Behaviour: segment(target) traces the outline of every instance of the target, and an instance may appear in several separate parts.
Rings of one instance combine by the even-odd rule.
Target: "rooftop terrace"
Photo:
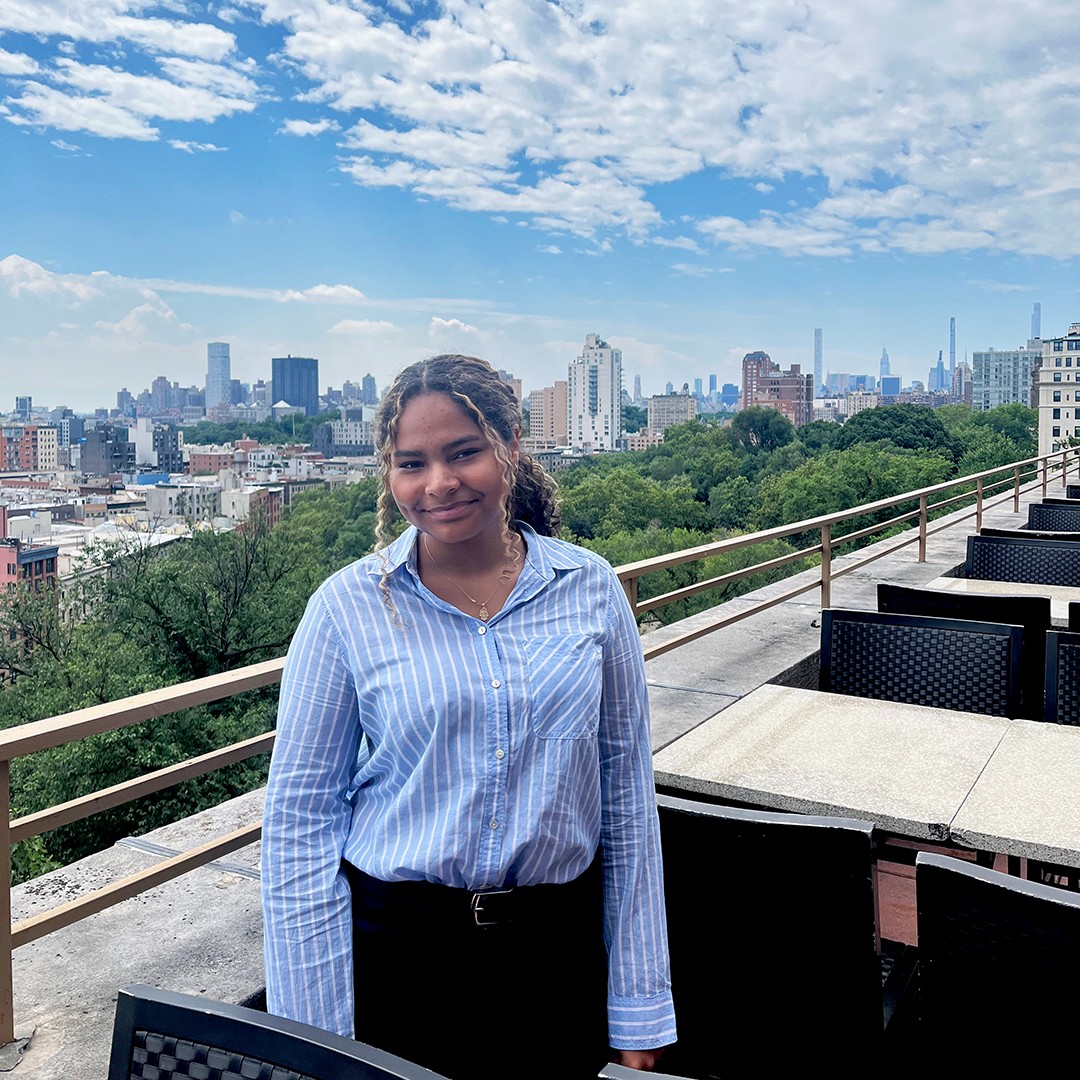
[[[105,1072],[117,987],[141,981],[232,1002],[257,1001],[262,990],[262,931],[258,887],[259,845],[255,843],[13,950],[15,1043],[0,1051],[0,1069],[43,1080],[101,1077]],[[645,635],[654,752],[662,748],[767,681],[816,686],[822,573],[815,569],[728,601],[723,612],[738,615],[771,600],[775,605],[658,655],[666,647],[707,628],[717,618],[714,609]],[[150,869],[167,856],[190,851],[210,839],[259,822],[263,793],[253,793],[139,838],[123,840],[106,851],[12,889],[11,916],[16,923],[123,876]],[[963,563],[966,538],[976,527],[969,507],[936,521],[922,562],[914,545],[898,550],[896,536],[831,561],[831,605],[873,609],[878,581],[921,586]],[[1026,520],[1026,504],[1043,496],[1039,485],[1022,495],[1017,513],[1011,496],[985,511],[983,525],[1015,529]],[[909,922],[901,881],[884,930],[902,937]],[[1061,482],[1054,480],[1047,493],[1064,494]]]

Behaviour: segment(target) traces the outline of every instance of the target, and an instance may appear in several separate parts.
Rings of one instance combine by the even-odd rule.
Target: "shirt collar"
[[[540,536],[526,523],[517,520],[515,524],[525,538],[527,549],[526,560],[544,580],[552,580],[556,571],[578,569],[586,565],[587,560],[583,552],[572,545]],[[410,574],[417,577],[416,558],[416,546],[419,533],[415,526],[409,526],[399,537],[380,552],[381,558],[373,559],[367,569],[373,575],[392,574],[404,566]]]

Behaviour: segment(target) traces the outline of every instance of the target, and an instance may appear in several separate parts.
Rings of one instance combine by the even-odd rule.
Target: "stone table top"
[[[833,814],[868,819],[886,831],[917,839],[947,840],[951,822],[1010,725],[1008,719],[768,684],[755,690],[659,752],[653,759],[658,784],[761,807],[815,814]]]
[[[1054,628],[1068,628],[1068,606],[1070,602],[1080,601],[1080,588],[1023,582],[1006,582],[986,579],[939,577],[927,583],[926,589],[986,595],[1045,596],[1051,600],[1051,621]]]
[[[1015,719],[953,821],[952,838],[977,848],[1080,868],[1080,727]]]

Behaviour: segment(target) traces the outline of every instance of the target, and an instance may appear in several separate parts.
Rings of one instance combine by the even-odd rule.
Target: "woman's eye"
[[[479,448],[471,448],[460,451],[456,456],[460,459],[470,457],[480,452]]]

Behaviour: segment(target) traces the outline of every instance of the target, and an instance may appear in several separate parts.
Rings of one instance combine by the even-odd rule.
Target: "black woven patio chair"
[[[1019,670],[1021,716],[1033,720],[1043,720],[1043,694],[1045,679],[1046,633],[1051,627],[1051,604],[1048,597],[981,595],[905,587],[881,583],[877,589],[878,609],[882,612],[1009,624],[1023,627],[1022,648]]]
[[[1080,546],[1073,541],[1004,538],[987,536],[969,536],[964,576],[979,579],[1047,584],[1069,587],[1080,586]]]
[[[446,1080],[435,1073],[370,1046],[310,1026],[238,1006],[141,985],[133,985],[119,991],[108,1080],[297,1080]]]
[[[1034,503],[1028,505],[1028,518],[1027,527],[1031,530],[1054,531],[1080,531],[1080,503],[1073,505],[1067,505],[1043,503]]]
[[[1023,628],[995,623],[827,608],[822,613],[820,687],[823,691],[999,716],[1016,717],[1021,715],[1020,686]]]
[[[1067,484],[1066,489],[1065,496],[1070,499],[1075,499],[1080,501],[1080,484]]]
[[[927,1036],[941,1035],[941,1046],[962,1056],[966,1072],[978,1064],[992,1065],[990,1075],[998,1075],[1002,1055],[1017,1038],[1027,1049],[1036,1046],[1048,1051],[1061,1046],[1064,1033],[1073,1029],[1077,1008],[1076,980],[1080,965],[1080,895],[1001,873],[948,857],[920,852],[915,863],[919,952],[918,988],[921,1022]]]
[[[1080,633],[1071,633],[1052,631],[1046,635],[1045,692],[1044,719],[1048,722],[1080,726]]]
[[[848,819],[753,811],[658,795],[674,996],[680,1041],[665,1054],[660,1066],[690,1078],[755,1075],[762,1059],[759,1039],[740,1035],[760,1030],[763,1014],[770,1014],[783,1037],[769,1042],[769,1075],[804,1071],[808,1046],[828,1047],[832,1075],[848,1075],[844,1067],[865,1062],[866,1047],[880,1044],[883,1026],[882,973],[876,950],[872,823]]]

